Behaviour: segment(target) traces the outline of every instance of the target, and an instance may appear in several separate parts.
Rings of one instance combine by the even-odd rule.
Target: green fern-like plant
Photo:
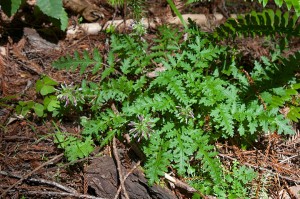
[[[93,54],[93,58],[91,59],[89,56],[87,51],[84,51],[82,59],[76,50],[73,57],[70,56],[62,57],[58,60],[53,63],[53,67],[60,69],[72,70],[74,72],[78,65],[79,67],[80,65],[80,74],[82,74],[87,71],[87,67],[93,65],[92,74],[96,74],[99,71],[102,64],[102,59],[100,55],[98,50],[95,49]],[[63,64],[60,63],[65,63]]]
[[[183,33],[162,26],[156,39],[150,44],[138,37],[125,35],[112,35],[110,39],[110,50],[106,59],[101,58],[100,53],[94,51],[91,59],[86,52],[81,57],[78,53],[73,57],[67,56],[54,63],[55,67],[62,69],[79,69],[82,74],[93,72],[100,77],[98,82],[83,81],[81,86],[74,87],[73,94],[78,102],[85,103],[90,109],[92,114],[90,118],[82,117],[81,122],[84,129],[82,133],[83,137],[91,138],[102,146],[106,145],[116,136],[121,136],[123,132],[128,132],[133,140],[137,141],[146,156],[145,171],[150,183],[158,182],[161,176],[171,167],[177,171],[177,175],[198,177],[202,179],[200,184],[206,184],[212,187],[207,193],[223,197],[236,195],[240,197],[248,192],[242,186],[253,179],[253,175],[246,179],[233,177],[230,181],[235,187],[236,192],[231,192],[224,179],[224,172],[213,143],[217,139],[237,136],[246,137],[250,135],[254,136],[262,132],[275,131],[287,134],[293,133],[289,120],[281,114],[279,106],[271,106],[267,100],[263,101],[264,95],[259,93],[267,92],[271,93],[272,89],[285,86],[295,82],[290,72],[275,84],[263,83],[272,79],[277,69],[289,66],[298,54],[285,58],[279,56],[271,62],[264,58],[256,62],[255,67],[247,73],[243,73],[236,58],[236,51],[219,45],[208,36],[194,29],[190,30],[188,39],[183,40]],[[241,166],[241,172],[243,176],[249,171]],[[112,103],[116,106],[118,113],[110,108]],[[248,73],[255,84],[249,83]],[[227,60],[223,63],[219,62],[221,58]],[[71,100],[71,105],[76,106]]]
[[[54,142],[59,146],[57,147],[63,149],[68,160],[68,161],[72,162],[78,159],[83,158],[89,155],[94,149],[94,143],[90,137],[86,137],[84,141],[78,138],[63,132],[59,131],[54,135]]]
[[[256,13],[258,12],[252,11],[251,13],[244,16],[240,16],[236,19],[228,19],[225,23],[215,30],[215,37],[222,38],[232,37],[234,38],[238,36],[249,36],[253,37],[257,35],[260,36],[271,36],[275,37],[276,35],[280,35],[288,38],[292,36],[299,37],[300,31],[300,27],[297,23],[298,17],[296,14],[290,16],[289,12],[282,13],[280,10],[274,11],[269,9],[261,13]]]
[[[293,7],[295,10],[298,16],[300,15],[300,2],[296,0],[276,0],[274,1],[277,6],[280,7],[283,5],[283,1],[284,2],[289,10]],[[269,1],[267,0],[258,0],[259,2],[263,4],[264,8],[266,6]]]

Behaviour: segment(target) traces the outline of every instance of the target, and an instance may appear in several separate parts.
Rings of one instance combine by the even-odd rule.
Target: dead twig
[[[41,195],[54,196],[58,197],[56,196],[68,196],[77,198],[92,199],[104,199],[106,198],[97,197],[83,194],[73,193],[60,192],[44,191],[45,192],[41,191],[30,191],[26,192],[26,194],[31,195]]]
[[[4,197],[7,193],[9,191],[20,183],[24,181],[23,180],[27,179],[28,178],[34,173],[45,166],[60,158],[65,154],[62,153],[58,155],[41,165],[39,166],[35,169],[24,176],[22,178],[12,185],[7,189],[0,195],[0,198]]]
[[[75,189],[67,187],[63,185],[56,182],[43,179],[39,178],[30,178],[26,179],[26,181],[31,182],[39,183],[41,184],[50,185],[54,187],[56,187],[64,191],[71,193],[77,193]],[[15,178],[21,179],[22,177],[18,175],[13,174],[5,171],[0,171],[0,174],[3,175]]]
[[[174,177],[173,177],[166,173],[164,173],[164,175],[165,179],[166,179],[172,183],[177,187],[181,188],[187,191],[188,192],[192,193],[196,193],[200,194],[201,197],[205,199],[217,199],[213,196],[206,196],[199,191],[195,189],[186,183],[181,181],[182,180],[177,179]]]
[[[139,160],[135,166],[134,164],[134,167],[124,176],[123,183],[124,183],[130,174],[139,166],[141,162]],[[117,199],[118,195],[119,195],[122,188],[120,185],[119,187],[114,198],[115,199]]]
[[[174,183],[175,186],[181,188],[185,189],[186,190],[191,193],[197,192],[197,190],[185,183],[173,177],[166,173],[165,172],[164,176],[167,180],[173,183]]]
[[[120,185],[122,189],[126,199],[129,199],[129,197],[124,184],[124,179],[122,171],[121,164],[118,153],[116,146],[116,139],[114,136],[112,144],[113,146],[113,153],[117,164],[117,168],[119,175]],[[119,194],[116,194],[115,199],[117,199]]]

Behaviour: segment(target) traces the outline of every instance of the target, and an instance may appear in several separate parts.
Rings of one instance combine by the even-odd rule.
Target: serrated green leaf
[[[58,148],[65,149],[65,148],[69,143],[65,141],[65,136],[62,132],[58,132],[54,134],[54,143],[57,144],[58,144]]]
[[[70,162],[75,161],[78,159],[86,157],[94,150],[93,143],[93,141],[89,137],[83,142],[80,140],[76,140],[76,141],[71,143],[65,148],[65,152],[67,157]]]
[[[49,77],[47,76],[46,76],[41,79],[37,80],[36,85],[36,91],[40,93],[44,96],[50,93],[56,92],[55,91],[55,90],[54,86],[58,85],[58,82],[57,82]]]

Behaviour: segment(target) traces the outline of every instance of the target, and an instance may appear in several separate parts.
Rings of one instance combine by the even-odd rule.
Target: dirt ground
[[[75,50],[81,52],[85,50],[89,51],[96,48],[105,54],[105,43],[108,35],[103,31],[96,35],[89,35],[82,33],[72,36],[68,36],[56,29],[52,29],[38,21],[31,19],[25,22],[16,19],[5,24],[0,24],[0,159],[0,194],[7,193],[2,198],[114,198],[119,187],[117,164],[113,157],[113,147],[108,147],[100,151],[105,156],[98,156],[99,151],[94,152],[91,157],[78,161],[71,166],[63,156],[63,152],[53,143],[53,135],[56,131],[53,122],[61,129],[75,135],[80,133],[80,127],[71,115],[62,121],[57,121],[50,117],[43,119],[39,118],[33,114],[26,118],[21,118],[15,114],[15,106],[21,100],[28,100],[41,101],[41,96],[37,95],[34,87],[35,81],[45,74],[62,83],[81,83],[81,78],[78,74],[54,69],[50,64],[55,60],[67,54],[73,54]],[[286,192],[286,198],[298,197],[294,194],[300,190],[300,160],[300,132],[296,128],[296,135],[289,137],[272,134],[260,138],[256,146],[249,150],[242,150],[234,140],[224,143],[219,143],[217,147],[220,153],[220,159],[228,164],[234,160],[251,167],[260,173],[261,177],[268,175],[268,192],[271,198],[278,198],[281,192]],[[130,198],[191,198],[192,194],[188,190],[174,187],[166,179],[164,188],[158,186],[148,187],[147,181],[139,167],[140,163],[128,146],[124,143],[116,140],[116,147],[122,160],[122,167],[129,176],[125,183]],[[242,1],[228,1],[227,8],[229,13],[247,13],[253,5],[257,10],[262,9],[259,5]],[[245,53],[255,57],[265,53],[264,49],[259,45],[259,41],[250,41],[244,40],[241,44],[244,48]],[[207,3],[200,3],[195,6],[184,8],[183,13],[198,13],[211,14],[211,5]],[[169,9],[163,1],[156,1],[153,5],[155,11],[154,15],[161,16],[163,10]],[[70,19],[70,25],[77,22],[78,16],[72,15]],[[146,37],[153,38],[156,30],[150,30]],[[112,17],[112,8],[102,6],[108,10],[106,15]],[[28,8],[24,8],[20,15],[28,14]],[[299,41],[296,40],[294,50],[300,48]],[[119,11],[117,18],[122,19]],[[179,179],[183,182],[187,179]]]

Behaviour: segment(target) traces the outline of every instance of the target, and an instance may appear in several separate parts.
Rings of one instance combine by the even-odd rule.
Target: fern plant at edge
[[[246,197],[249,190],[243,187],[255,177],[252,170],[246,171],[252,173],[250,178],[246,180],[235,178],[228,181],[229,177],[224,178],[225,174],[213,143],[216,139],[232,137],[236,135],[242,136],[256,135],[262,132],[276,131],[287,134],[293,133],[289,120],[279,113],[279,106],[268,106],[268,101],[264,102],[260,99],[256,92],[250,92],[253,88],[248,76],[240,70],[235,52],[227,47],[218,45],[203,32],[193,29],[188,30],[189,38],[184,40],[184,34],[176,30],[162,27],[154,43],[150,45],[140,37],[124,35],[112,35],[110,41],[110,51],[107,56],[107,60],[104,64],[99,53],[96,49],[90,59],[87,54],[83,57],[79,56],[62,58],[53,64],[56,68],[65,69],[80,67],[81,74],[91,70],[93,74],[101,76],[101,81],[97,82],[84,81],[80,89],[74,90],[79,101],[90,106],[93,116],[82,120],[84,129],[82,133],[84,137],[92,138],[103,146],[109,143],[113,137],[129,132],[133,140],[137,141],[147,157],[144,167],[150,183],[158,182],[161,176],[171,167],[176,170],[178,175],[200,180],[190,182],[205,194],[214,194],[220,197],[234,196],[239,197]],[[266,62],[257,62],[253,70],[249,72],[257,83],[262,85],[272,77],[272,72],[283,62],[275,62],[267,67],[262,67]],[[286,84],[294,82],[293,76],[289,76],[280,85],[283,89]],[[262,88],[258,84],[259,92],[270,92],[272,88]],[[119,114],[115,113],[110,107],[113,102],[116,106]],[[234,191],[228,184],[233,182],[237,185]],[[289,59],[279,58],[288,63]],[[163,66],[163,71],[157,69]],[[155,76],[148,76],[154,72]],[[207,185],[213,188],[208,190]]]

